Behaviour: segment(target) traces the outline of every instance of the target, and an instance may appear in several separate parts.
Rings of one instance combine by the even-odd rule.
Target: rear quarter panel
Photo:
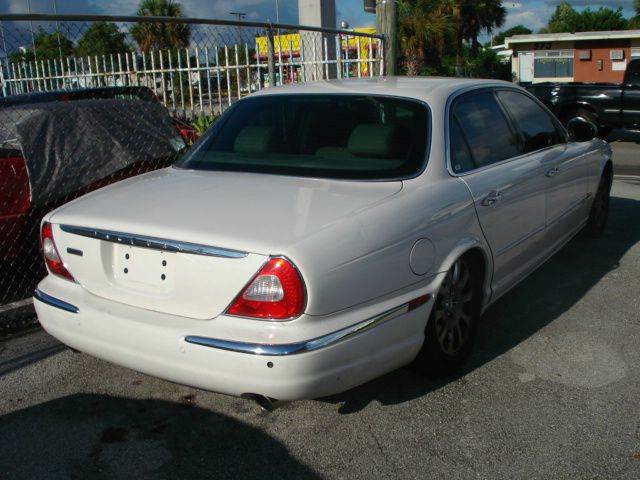
[[[417,289],[430,282],[438,272],[446,271],[453,262],[465,249],[484,244],[469,191],[460,179],[451,177],[431,181],[426,174],[415,179],[406,181],[401,192],[379,204],[358,213],[334,226],[291,248],[291,256],[302,272],[308,291],[307,313],[311,315],[326,315],[411,289]],[[423,259],[422,264],[430,263],[418,274],[412,270],[410,259],[412,249],[418,239],[427,239],[434,246],[428,260]]]

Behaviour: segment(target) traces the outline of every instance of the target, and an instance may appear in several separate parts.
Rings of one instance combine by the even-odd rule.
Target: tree
[[[36,32],[34,36],[35,52],[34,56],[33,46],[13,53],[10,57],[13,62],[39,60],[49,60],[71,56],[73,52],[73,43],[68,39],[66,35],[58,30],[48,33],[41,26]]]
[[[506,38],[516,35],[526,35],[534,32],[530,29],[520,24],[503,31],[502,31],[492,38],[493,45],[500,45],[504,43]]]
[[[484,48],[479,50],[478,54],[466,57],[465,68],[465,75],[477,78],[494,78],[508,81],[512,81],[511,63],[502,61],[495,51],[489,48]]]
[[[451,12],[447,10],[445,3],[439,0],[400,0],[398,4],[398,36],[403,66],[407,75],[417,75],[422,74],[425,66],[425,60],[428,50],[434,50],[441,57],[447,38],[454,36],[455,28]]]
[[[640,29],[640,0],[634,0],[634,7],[636,15],[630,19],[629,18],[628,24],[628,28],[631,29]]]
[[[542,29],[540,33],[551,33],[595,31],[623,30],[628,27],[628,22],[623,15],[623,11],[621,7],[615,10],[609,8],[601,7],[596,10],[592,10],[589,8],[579,12],[569,5],[566,0],[562,0],[551,17],[546,28]]]
[[[185,48],[189,45],[191,30],[188,24],[160,22],[140,22],[131,29],[131,34],[141,50],[147,52],[153,49],[168,49]],[[137,16],[148,16],[183,17],[181,5],[171,0],[142,0],[137,11]]]
[[[502,64],[495,53],[480,48],[478,37],[485,30],[491,30],[504,22],[504,10],[500,0],[398,0],[398,35],[402,68],[407,75],[468,75],[498,78],[510,78],[509,66]]]
[[[122,53],[131,51],[131,47],[126,43],[126,35],[120,31],[113,22],[94,22],[84,33],[77,43],[76,50],[76,54],[81,57]]]
[[[465,40],[470,43],[473,54],[477,54],[481,45],[478,40],[479,35],[484,31],[490,34],[495,27],[501,27],[504,23],[506,15],[506,10],[502,5],[502,0],[460,0],[460,27],[459,35]]]

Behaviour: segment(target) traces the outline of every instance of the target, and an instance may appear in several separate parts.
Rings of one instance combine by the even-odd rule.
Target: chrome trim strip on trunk
[[[160,238],[99,229],[67,225],[59,225],[64,232],[105,241],[138,247],[173,252],[237,259],[246,257],[249,253],[241,251],[228,249],[205,245]]]
[[[79,313],[79,308],[69,303],[63,301],[47,294],[41,291],[40,289],[36,289],[34,293],[34,298],[44,303],[49,305],[71,313]]]
[[[368,319],[337,331],[309,340],[295,343],[283,344],[264,344],[240,342],[197,336],[187,336],[183,339],[189,343],[212,348],[240,353],[268,356],[282,356],[293,355],[322,349],[343,341],[380,325],[414,309],[411,302],[407,302]]]

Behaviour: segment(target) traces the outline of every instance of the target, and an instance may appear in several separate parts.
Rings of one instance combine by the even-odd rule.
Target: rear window
[[[370,179],[379,180],[399,178],[415,175],[423,169],[429,128],[427,107],[420,102],[392,97],[355,95],[271,95],[262,97],[249,98],[237,103],[218,120],[196,148],[176,165],[185,169],[235,171],[345,179]]]

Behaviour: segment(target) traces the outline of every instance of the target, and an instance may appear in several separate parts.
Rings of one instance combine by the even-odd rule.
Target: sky
[[[246,12],[247,20],[276,22],[275,0],[180,0],[186,16],[200,18],[214,18],[227,19],[232,18],[229,12],[234,11]],[[134,15],[139,0],[31,0],[31,12],[36,13],[52,13],[55,1],[58,13],[79,14]],[[544,26],[560,0],[531,0],[509,1],[504,0],[503,4],[507,10],[507,17],[503,30],[517,24],[522,24],[536,31]],[[353,27],[375,25],[375,15],[364,12],[362,0],[336,0],[337,22],[346,21]],[[600,1],[586,0],[569,0],[570,4],[579,9],[587,7],[596,8],[603,6],[615,8],[622,7],[626,16],[633,16],[633,0],[604,0]],[[285,23],[297,23],[297,0],[279,0],[280,8],[280,22]],[[27,13],[27,0],[0,0],[0,13]]]

